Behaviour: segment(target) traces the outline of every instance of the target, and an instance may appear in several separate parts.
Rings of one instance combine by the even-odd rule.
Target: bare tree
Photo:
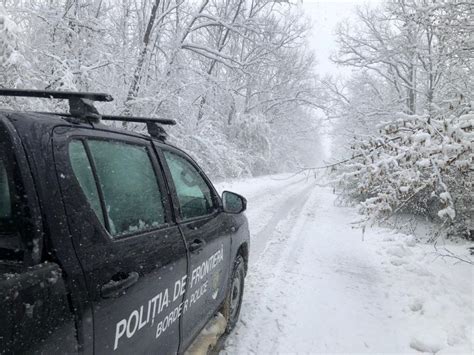
[[[314,60],[304,44],[309,27],[296,4],[267,0],[202,0],[196,1],[174,0],[35,0],[6,1],[7,11],[19,28],[26,61],[31,67],[31,85],[39,88],[96,90],[110,92],[116,99],[113,105],[103,105],[114,112],[141,115],[153,115],[175,119],[180,123],[172,132],[172,138],[191,151],[203,151],[209,160],[202,163],[219,176],[269,172],[287,167],[307,154],[301,147],[294,145],[295,150],[289,163],[274,160],[287,154],[279,134],[284,131],[289,143],[295,130],[289,129],[291,124],[302,125],[311,120],[308,111],[320,106],[316,77],[313,73]],[[141,125],[127,125],[127,129],[142,130]],[[224,164],[230,156],[233,163]]]

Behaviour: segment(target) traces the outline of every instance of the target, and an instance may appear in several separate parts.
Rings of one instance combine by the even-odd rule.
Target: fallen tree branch
[[[434,253],[438,256],[436,257],[447,258],[451,258],[456,260],[459,262],[463,262],[472,265],[474,265],[474,261],[472,260],[463,258],[455,254],[451,251],[445,247],[443,247],[444,254],[437,249],[436,243],[433,244],[435,251]]]
[[[364,156],[366,154],[373,152],[373,151],[382,147],[386,145],[387,142],[390,142],[398,140],[402,138],[403,137],[395,137],[391,139],[390,139],[383,143],[377,145],[371,149],[366,153],[361,153],[349,158],[330,164],[324,165],[325,166],[313,167],[302,167],[298,173],[309,170],[319,170],[331,168],[348,162]]]

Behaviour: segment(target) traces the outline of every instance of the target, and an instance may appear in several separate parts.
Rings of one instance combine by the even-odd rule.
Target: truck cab
[[[83,353],[147,353],[174,354],[184,352],[214,315],[221,311],[227,319],[227,331],[231,330],[238,319],[248,259],[249,237],[245,198],[228,191],[219,196],[211,182],[193,159],[181,150],[154,136],[114,129],[104,124],[94,115],[64,114],[0,111],[0,284],[0,352]],[[71,92],[74,100],[91,97]],[[152,118],[143,123],[152,126]]]

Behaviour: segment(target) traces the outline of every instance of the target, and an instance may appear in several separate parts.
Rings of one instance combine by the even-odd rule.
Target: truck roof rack
[[[60,114],[62,115],[69,116],[98,123],[100,120],[130,122],[142,123],[146,124],[149,135],[154,138],[165,141],[168,135],[161,125],[175,125],[176,121],[169,119],[162,119],[143,117],[132,117],[108,115],[101,115],[93,104],[94,101],[107,102],[113,101],[113,97],[109,94],[103,93],[75,92],[65,91],[39,90],[6,89],[0,88],[0,96],[24,97],[35,98],[63,99],[69,101],[69,114]]]
[[[176,121],[171,119],[163,119],[146,117],[134,116],[124,116],[106,115],[102,115],[102,120],[111,121],[133,122],[138,123],[145,123],[152,122],[163,125],[176,125]]]

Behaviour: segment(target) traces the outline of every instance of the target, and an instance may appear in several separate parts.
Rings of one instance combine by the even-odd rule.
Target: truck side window
[[[92,162],[91,167],[95,170],[98,181],[99,195],[103,196],[103,206],[105,206],[107,219],[106,224],[112,236],[119,236],[156,228],[165,223],[165,214],[161,191],[146,147],[114,141],[92,140],[86,140],[87,144],[90,150]]]
[[[78,140],[74,140],[69,145],[69,154],[72,167],[75,175],[92,208],[102,224],[104,225],[104,217],[97,187],[92,170],[83,142]]]
[[[193,165],[184,158],[164,149],[164,155],[168,166],[172,176],[180,206],[181,214],[183,219],[192,218],[207,215],[213,212],[215,208],[213,202],[211,189],[199,172]]]

